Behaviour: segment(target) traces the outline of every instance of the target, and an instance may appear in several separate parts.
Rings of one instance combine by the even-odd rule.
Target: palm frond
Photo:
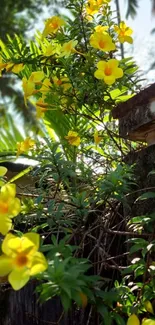
[[[131,18],[135,18],[136,14],[137,14],[137,10],[139,6],[138,4],[138,0],[127,0],[127,7],[126,18],[131,17]]]

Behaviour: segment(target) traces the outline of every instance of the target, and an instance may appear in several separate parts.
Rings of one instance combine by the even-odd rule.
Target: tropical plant
[[[139,79],[136,74],[137,68],[132,58],[125,58],[118,60],[119,45],[125,42],[132,43],[132,30],[122,22],[118,23],[113,19],[109,0],[81,0],[77,1],[69,0],[66,7],[71,10],[72,18],[53,16],[46,21],[42,33],[38,32],[35,40],[28,43],[19,36],[7,37],[7,42],[1,42],[1,71],[6,73],[10,69],[22,82],[26,109],[31,111],[27,101],[32,101],[35,108],[31,113],[37,121],[38,131],[37,138],[28,136],[18,143],[14,155],[22,157],[26,154],[40,163],[30,170],[35,183],[29,192],[18,192],[18,196],[22,198],[22,205],[16,195],[14,183],[21,175],[17,176],[1,187],[0,202],[1,234],[6,235],[2,242],[2,254],[0,258],[0,276],[8,276],[8,281],[15,290],[20,290],[33,276],[42,282],[37,289],[42,302],[59,295],[65,311],[72,307],[73,300],[79,306],[85,308],[88,304],[89,318],[86,311],[83,323],[89,324],[89,320],[97,314],[97,324],[113,324],[124,325],[128,318],[128,324],[134,323],[139,324],[139,318],[147,317],[147,324],[154,324],[152,301],[154,293],[154,263],[151,258],[154,250],[153,228],[151,224],[154,217],[149,215],[144,217],[126,218],[120,213],[121,205],[128,207],[127,199],[136,185],[134,174],[134,167],[125,165],[122,161],[123,155],[129,152],[128,142],[119,138],[118,125],[112,119],[111,112],[114,106],[134,95],[139,88]],[[145,194],[139,200],[152,197],[153,193]],[[131,236],[128,246],[124,245],[128,236]],[[4,176],[5,172],[4,168],[0,176]],[[125,258],[130,252],[130,260]],[[39,244],[39,237],[38,233],[42,236]],[[135,259],[133,253],[139,254]],[[144,239],[142,233],[146,231]],[[26,169],[24,173],[30,172]]]

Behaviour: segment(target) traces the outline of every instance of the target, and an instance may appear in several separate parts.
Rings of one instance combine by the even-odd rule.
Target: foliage
[[[127,0],[127,8],[126,17],[127,19],[130,15],[133,18],[135,18],[136,15],[139,7],[139,1],[137,0]],[[155,0],[151,0],[152,4],[152,12],[154,12],[155,6]]]
[[[132,18],[136,18],[135,17],[137,13],[138,5],[138,0],[128,0],[127,3],[127,8],[126,17],[128,18],[130,15]]]
[[[101,324],[113,324],[124,325],[129,315],[128,321],[152,317],[152,302],[154,295],[154,267],[153,256],[155,244],[152,223],[155,215],[126,218],[121,213],[121,207],[128,208],[128,199],[136,185],[134,174],[134,166],[128,166],[123,163],[123,157],[129,150],[128,142],[119,138],[117,122],[113,121],[111,112],[114,106],[134,95],[139,88],[139,80],[136,73],[137,67],[131,58],[119,59],[119,41],[132,43],[131,31],[123,22],[117,27],[108,0],[70,1],[66,3],[72,14],[72,18],[59,17],[55,16],[46,21],[44,30],[36,35],[35,40],[28,43],[17,35],[13,37],[7,36],[7,42],[1,41],[1,60],[0,67],[2,74],[7,74],[9,69],[22,81],[25,105],[37,122],[38,134],[35,138],[29,134],[20,140],[17,133],[18,142],[16,150],[12,149],[13,156],[28,157],[36,160],[38,165],[24,171],[24,175],[30,171],[29,175],[34,181],[24,193],[19,190],[18,194],[21,198],[21,212],[12,220],[15,236],[10,244],[5,238],[2,243],[3,258],[0,267],[5,275],[6,265],[11,262],[8,279],[10,283],[10,272],[23,270],[25,283],[15,283],[14,289],[20,289],[28,280],[31,275],[37,277],[40,283],[37,289],[42,302],[59,295],[65,311],[72,307],[73,300],[79,306],[85,308],[87,304],[91,306],[92,315],[97,312]],[[13,196],[9,195],[8,201],[0,203],[0,216],[2,224],[17,214],[10,214],[9,208],[15,195],[15,190]],[[2,193],[12,189],[12,183],[20,179],[21,173],[0,188]],[[139,195],[139,200],[151,198],[155,195],[148,191],[146,195]],[[32,233],[39,233],[41,238],[40,249],[42,253],[38,252],[39,242]],[[123,28],[127,29],[129,34],[119,39]],[[32,111],[27,100],[32,101],[34,109]],[[48,267],[45,271],[45,259],[42,254],[46,256]],[[0,150],[4,152],[3,142]],[[132,237],[126,242],[127,235]],[[18,282],[17,276],[13,279]]]

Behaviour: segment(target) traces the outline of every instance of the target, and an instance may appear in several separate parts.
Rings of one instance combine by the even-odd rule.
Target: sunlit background
[[[155,27],[155,14],[152,13],[152,5],[150,0],[139,0],[139,7],[137,11],[137,15],[134,20],[130,18],[127,20],[129,25],[133,29],[134,33],[134,43],[132,47],[130,45],[130,50],[135,59],[139,66],[143,74],[143,77],[146,79],[143,84],[146,85],[149,83],[155,82],[155,65],[154,69],[150,69],[155,62],[155,33],[151,33]],[[126,12],[126,0],[120,0],[120,4],[121,16],[122,19],[127,19],[125,18]]]

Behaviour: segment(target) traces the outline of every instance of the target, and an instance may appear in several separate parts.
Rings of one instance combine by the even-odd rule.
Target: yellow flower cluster
[[[86,6],[86,12],[88,16],[88,19],[90,19],[90,15],[91,16],[97,13],[102,6],[107,4],[112,0],[88,0]]]
[[[41,252],[38,252],[39,246],[39,235],[35,233],[27,233],[20,237],[15,236],[9,232],[6,236],[2,244],[2,250],[3,254],[0,257],[0,276],[3,277],[8,275],[8,280],[14,290],[19,290],[29,281],[30,277],[35,275],[46,270],[47,268],[47,262],[44,256]]]
[[[37,118],[41,118],[44,116],[44,112],[46,111],[48,106],[45,102],[45,97],[46,95],[49,91],[52,86],[52,85],[49,79],[45,77],[44,73],[41,71],[35,71],[37,72],[32,72],[29,78],[23,77],[22,82],[23,82],[22,87],[23,85],[24,97],[25,105],[27,105],[27,99],[31,96],[39,92],[43,95],[42,96],[36,103],[36,116]],[[19,147],[19,153],[26,151],[26,147],[28,144],[28,150],[29,148],[29,144],[26,140],[26,143],[24,143],[24,150],[22,149],[23,147],[23,143],[20,148],[20,145]],[[40,88],[36,89],[36,85],[38,86],[42,86]]]
[[[41,58],[41,64],[47,63],[44,70],[33,71],[29,77],[23,75],[22,83],[23,87],[25,105],[27,105],[27,100],[32,96],[36,94],[38,95],[36,103],[36,117],[40,118],[44,117],[45,110],[50,109],[50,104],[48,104],[48,93],[56,90],[58,95],[58,101],[66,107],[68,103],[68,97],[71,98],[73,94],[73,87],[71,81],[65,72],[65,59],[71,56],[71,59],[67,60],[67,65],[72,59],[74,54],[85,56],[85,61],[87,61],[87,57],[92,58],[90,54],[95,53],[95,57],[94,61],[97,67],[94,75],[96,79],[103,80],[106,85],[111,86],[119,79],[123,77],[123,71],[120,62],[114,58],[114,52],[117,48],[115,43],[119,41],[121,43],[127,42],[131,44],[133,41],[132,36],[132,31],[123,21],[117,26],[111,26],[97,25],[90,36],[88,48],[89,53],[80,53],[78,50],[78,41],[75,39],[68,39],[68,34],[62,36],[61,32],[65,31],[65,22],[60,16],[52,16],[45,22],[45,26],[41,35],[38,51]],[[0,257],[0,276],[7,276],[10,283],[15,290],[19,290],[29,281],[30,277],[47,270],[47,262],[43,254],[39,250],[39,235],[35,233],[27,233],[21,237],[16,236],[8,232],[12,229],[12,219],[20,213],[21,209],[21,202],[16,196],[16,188],[15,184],[5,184],[4,179],[0,180],[0,233],[5,236],[2,245],[2,254]],[[108,8],[109,0],[88,0],[84,9],[84,13],[86,13],[86,18],[90,18],[98,12],[103,13],[103,8]],[[17,74],[22,71],[24,67],[23,63],[16,64],[11,62],[6,62],[0,57],[0,74],[4,69]],[[17,143],[17,157],[21,154],[27,152],[34,147],[35,141],[28,136],[24,141]],[[76,147],[80,146],[81,139],[77,131],[70,130],[64,138],[69,145]],[[133,314],[128,319],[127,325],[141,325],[137,316]],[[102,137],[97,130],[94,133],[94,142],[96,146],[102,141]],[[79,292],[83,306],[87,306],[87,297],[83,292]],[[155,325],[155,321],[146,319],[142,323],[142,325]],[[5,175],[7,171],[4,167],[0,167],[0,175],[1,179]],[[86,70],[80,71],[81,78],[85,78]],[[71,102],[70,109],[76,106],[75,99]],[[49,67],[52,60],[53,60],[53,73]],[[64,96],[64,92],[68,92],[70,96]],[[75,95],[79,90],[75,88]],[[104,58],[100,60],[97,58]]]
[[[41,252],[38,252],[39,246],[39,242],[40,238],[38,234],[34,233],[27,233],[21,237],[18,237],[8,232],[12,229],[12,218],[16,217],[20,213],[21,209],[21,205],[20,201],[16,196],[16,184],[4,184],[3,180],[1,184],[2,185],[0,193],[0,232],[2,235],[6,235],[2,243],[2,248],[1,246],[2,254],[0,257],[0,276],[1,278],[9,281],[14,290],[19,290],[29,281],[30,277],[35,275],[46,270],[48,265],[46,260],[44,256]],[[3,165],[0,169],[0,175],[1,177],[5,175],[7,170]]]

